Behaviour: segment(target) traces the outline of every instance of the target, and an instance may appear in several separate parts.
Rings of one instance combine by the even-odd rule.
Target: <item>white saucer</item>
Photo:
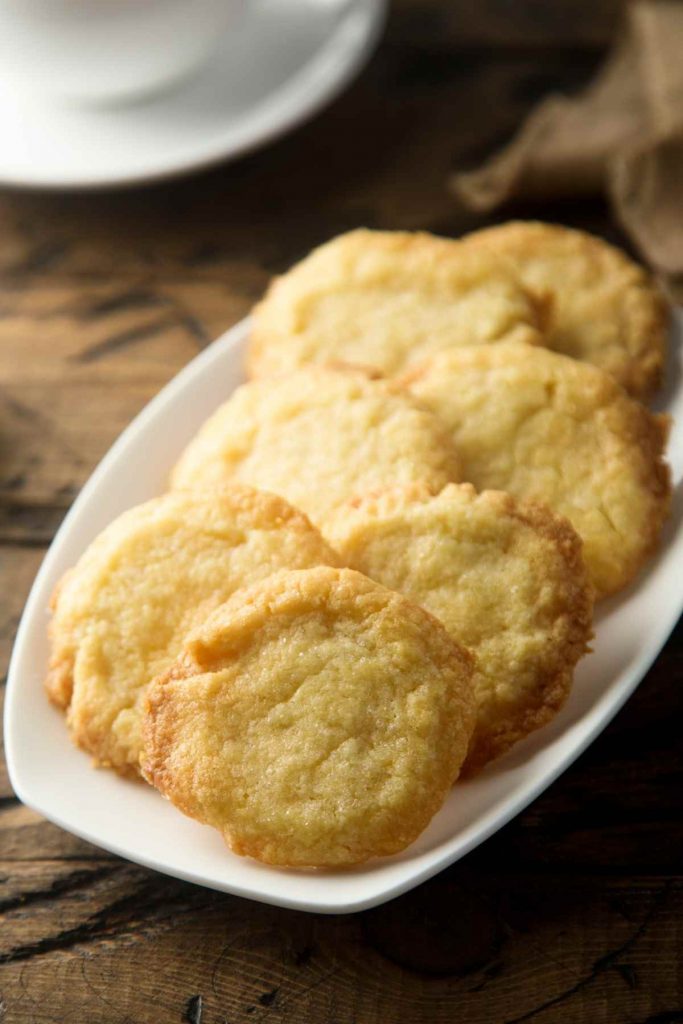
[[[25,187],[94,188],[154,181],[233,158],[268,142],[306,119],[337,95],[361,67],[376,42],[384,20],[387,0],[251,0],[250,11],[243,27],[228,35],[217,54],[198,76],[175,90],[137,104],[115,107],[85,107],[18,91],[0,78],[0,183]]]

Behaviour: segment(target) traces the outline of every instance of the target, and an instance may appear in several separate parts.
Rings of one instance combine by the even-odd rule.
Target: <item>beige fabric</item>
[[[627,8],[625,25],[609,58],[592,84],[577,98],[550,96],[534,110],[511,143],[479,170],[454,176],[451,188],[466,206],[479,211],[489,211],[514,198],[547,198],[604,191],[610,196],[616,215],[646,260],[663,276],[680,297],[683,293],[683,28],[683,3],[678,0],[637,0]]]

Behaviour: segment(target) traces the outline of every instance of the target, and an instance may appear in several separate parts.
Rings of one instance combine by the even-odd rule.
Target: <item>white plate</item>
[[[241,155],[271,140],[305,120],[338,94],[362,66],[377,40],[384,18],[387,0],[251,0],[244,26],[229,33],[202,73],[182,86],[143,102],[113,107],[89,107],[24,93],[0,77],[0,183],[30,187],[91,188],[146,182],[182,173]]]
[[[249,328],[245,320],[204,351],[150,403],[112,448],[83,489],[48,552],[29,597],[19,629],[10,668],[5,719],[6,750],[12,785],[21,800],[61,827],[123,857],[174,876],[269,903],[318,912],[350,912],[376,905],[413,887],[470,851],[518,813],[552,782],[601,731],[636,687],[663,645],[683,607],[683,539],[680,480],[683,475],[683,393],[679,361],[681,320],[674,340],[666,405],[677,418],[670,449],[677,490],[673,514],[664,536],[661,552],[631,590],[601,606],[594,653],[582,660],[568,704],[552,724],[533,735],[475,779],[455,787],[445,805],[419,840],[401,855],[348,872],[310,872],[273,869],[229,853],[217,833],[184,817],[151,788],[90,767],[88,757],[70,745],[62,716],[48,704],[42,689],[48,652],[46,635],[48,599],[57,581],[99,531],[121,511],[162,491],[171,465],[200,424],[242,379],[242,355]]]

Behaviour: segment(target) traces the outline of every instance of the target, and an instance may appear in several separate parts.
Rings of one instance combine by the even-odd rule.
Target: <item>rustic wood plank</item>
[[[325,918],[269,908],[168,879],[118,860],[60,831],[17,802],[0,768],[0,1021],[24,1024],[48,1022],[233,1024],[269,1018],[303,1024],[415,1024],[460,1021],[470,1024],[683,1024],[680,942],[683,846],[680,800],[683,765],[678,726],[682,714],[683,633],[680,629],[631,702],[577,764],[518,819],[460,864],[386,907],[351,917]],[[80,486],[120,431],[159,388],[205,344],[246,313],[270,278],[333,233],[356,226],[426,228],[454,236],[481,222],[458,208],[445,187],[451,171],[475,164],[508,137],[531,106],[550,89],[575,89],[589,78],[610,38],[623,2],[508,0],[395,0],[384,45],[352,89],[310,124],[248,159],[178,183],[105,195],[41,195],[0,190],[0,666],[4,669],[20,610],[45,548]],[[519,208],[520,215],[548,216],[620,239],[600,202]]]
[[[48,822],[35,812],[14,799],[8,784],[10,795],[0,799],[0,859],[15,862],[39,860],[49,858],[65,860],[86,859],[95,861],[112,859],[107,853]]]
[[[0,913],[5,926],[0,937],[0,961],[7,956],[12,930],[11,921],[18,920],[28,942],[33,935],[36,939],[44,937],[44,930],[28,908],[39,904],[43,915],[52,901],[58,899],[66,905],[72,903],[72,896],[87,886],[93,892],[100,880],[115,872],[126,870],[121,862],[114,862],[112,866],[100,865],[87,861],[42,860],[23,864],[18,864],[0,859]],[[62,913],[53,920],[64,919]],[[88,902],[95,902],[92,895]]]
[[[213,893],[129,868],[75,863],[53,880],[50,864],[37,865],[14,882],[7,915],[13,925],[1,955],[3,998],[9,1020],[110,1022],[116,1020],[155,1022],[194,1019],[206,1024],[269,1019],[299,1022],[450,1022],[463,1019],[474,1024],[537,1022],[575,1024],[680,1020],[683,1015],[676,925],[683,911],[682,881],[650,877],[622,880],[552,874],[533,880],[501,871],[482,874],[461,864],[416,891],[382,908],[349,917],[325,917],[280,910]]]
[[[191,280],[144,287],[115,279],[106,283],[48,280],[24,289],[9,289],[4,295],[6,305],[0,323],[0,432],[15,439],[0,455],[0,539],[7,541],[29,539],[39,543],[47,541],[76,492],[118,434],[169,378],[229,323],[244,314],[246,304],[212,283]]]
[[[2,583],[0,590],[0,679],[4,681],[7,670],[12,645],[24,604],[36,573],[44,555],[44,549],[39,548],[26,550],[14,548],[0,544],[0,579]]]

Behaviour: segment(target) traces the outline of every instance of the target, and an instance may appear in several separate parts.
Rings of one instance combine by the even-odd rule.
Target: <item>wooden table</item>
[[[681,922],[683,651],[678,633],[627,707],[578,763],[518,819],[469,857],[412,893],[376,910],[346,917],[322,917],[275,909],[177,882],[122,862],[60,831],[15,801],[6,774],[0,775],[0,1022],[83,1024],[229,1024],[282,1021],[318,1024],[523,1024],[672,1024],[683,1019],[679,938]],[[26,593],[47,545],[75,494],[118,433],[168,379],[214,337],[246,313],[269,279],[321,240],[357,224],[457,234],[479,222],[458,209],[444,188],[449,171],[474,164],[510,134],[525,111],[550,88],[574,88],[590,77],[614,31],[617,1],[402,0],[395,3],[386,39],[368,69],[341,100],[291,137],[234,165],[165,187],[95,195],[0,194],[0,642],[5,663]],[[517,210],[584,226],[619,239],[603,204],[596,200]]]

